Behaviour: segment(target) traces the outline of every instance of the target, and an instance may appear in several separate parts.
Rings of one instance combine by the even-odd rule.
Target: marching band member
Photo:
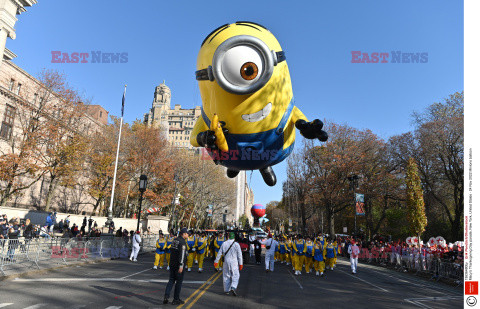
[[[295,275],[300,275],[302,270],[305,259],[305,255],[306,249],[305,242],[302,237],[301,235],[298,235],[296,240],[294,241],[293,245],[293,249],[295,252]]]
[[[282,264],[285,263],[286,263],[287,259],[286,254],[287,256],[287,245],[284,238],[282,237],[279,242],[279,250],[280,260]]]
[[[328,243],[325,248],[326,250],[326,264],[327,264],[326,268],[332,270],[333,270],[334,258],[335,260],[336,254],[335,248],[334,246],[331,239],[330,240],[329,238]]]
[[[169,236],[167,236],[166,241],[167,241],[165,249],[165,255],[167,262],[167,270],[171,269],[170,268],[169,264],[170,262],[171,246],[172,242],[175,238],[175,236],[173,230],[173,228],[170,232]]]
[[[215,255],[215,259],[216,259],[221,246],[225,240],[224,236],[222,231],[219,231],[218,235],[215,239],[214,241]],[[217,268],[216,266],[215,269],[217,271],[222,270],[223,265],[223,261],[220,259],[218,263],[219,267]]]
[[[159,238],[156,243],[156,247],[155,258],[153,269],[157,269],[158,265],[161,270],[163,267],[165,255],[166,241],[166,240],[162,232],[160,230],[159,234]]]
[[[313,249],[314,245],[313,241],[311,241],[310,237],[307,237],[307,240],[305,244],[306,248],[305,261],[305,269],[307,274],[311,273],[310,272],[310,270],[313,265],[313,256],[314,254]]]
[[[200,274],[203,270],[203,263],[205,255],[205,251],[207,250],[208,246],[207,247],[208,241],[205,232],[202,232],[199,238],[197,238],[197,242],[196,247],[197,245],[196,255],[196,259],[197,257],[199,267],[198,271]]]
[[[318,239],[314,242],[314,247],[312,253],[314,261],[314,267],[317,276],[319,275],[323,277],[324,276],[325,260],[325,256],[326,252],[320,238],[316,238]]]
[[[195,256],[196,246],[196,239],[191,229],[188,233],[188,237],[186,240],[188,253],[187,262],[187,271],[190,272],[193,265],[193,261]]]

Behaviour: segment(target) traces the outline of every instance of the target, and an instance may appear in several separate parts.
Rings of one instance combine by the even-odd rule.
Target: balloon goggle
[[[203,81],[203,80],[216,81],[225,91],[235,94],[250,94],[262,88],[270,79],[273,73],[274,67],[279,63],[286,60],[284,51],[277,52],[270,50],[266,44],[261,40],[255,37],[246,35],[240,35],[228,39],[217,47],[213,57],[212,65],[205,69],[199,70],[195,72],[196,80]]]

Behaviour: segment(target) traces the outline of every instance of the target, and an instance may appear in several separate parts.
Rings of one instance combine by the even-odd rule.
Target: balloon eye
[[[240,73],[243,79],[248,80],[252,80],[256,78],[258,74],[258,68],[256,64],[252,62],[247,62],[243,64],[240,70]]]

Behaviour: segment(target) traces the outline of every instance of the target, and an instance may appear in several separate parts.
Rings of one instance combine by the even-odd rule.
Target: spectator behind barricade
[[[101,232],[100,229],[96,229],[96,232],[95,237],[100,237],[101,236]]]
[[[62,220],[64,219],[60,220],[58,226],[60,234],[61,233],[63,233],[64,225],[64,220]]]
[[[76,237],[79,232],[78,226],[74,223],[72,226],[71,233],[72,231],[72,236],[75,237]]]
[[[115,237],[122,237],[122,227],[120,227],[116,232]]]
[[[92,217],[91,215],[88,221],[88,231],[89,233],[92,229],[92,227],[94,220],[92,218]]]
[[[2,217],[0,220],[0,239],[4,239],[7,238],[8,230],[8,223],[5,219],[5,217]]]
[[[24,235],[25,239],[30,239],[34,237],[33,233],[34,233],[33,229],[33,225],[31,223],[30,219],[26,219],[24,232],[23,233],[23,237]]]
[[[70,215],[67,215],[67,216],[64,221],[64,224],[65,228],[70,228]]]
[[[86,226],[84,225],[83,224],[80,230],[80,232],[81,236],[85,236],[86,232],[85,230]]]
[[[51,213],[46,217],[45,226],[47,226],[47,231],[50,231],[51,228],[53,231],[53,213]]]
[[[113,233],[115,229],[115,225],[113,221],[114,220],[112,220],[109,226],[109,228],[108,233],[111,234]],[[133,230],[132,233],[133,235]]]
[[[48,226],[45,226],[41,227],[39,236],[42,237],[44,237],[46,239],[50,238],[50,236],[48,232]]]
[[[82,226],[87,226],[87,218],[85,215],[82,223]]]
[[[8,246],[8,250],[7,255],[9,260],[12,261],[14,260],[14,255],[15,251],[18,246],[18,236],[19,232],[14,230],[14,229],[15,228],[11,227],[8,232],[8,237],[9,241]]]

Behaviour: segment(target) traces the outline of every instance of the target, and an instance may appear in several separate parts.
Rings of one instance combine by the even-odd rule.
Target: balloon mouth
[[[251,122],[257,122],[262,120],[266,118],[270,113],[272,109],[272,103],[270,102],[261,110],[257,112],[250,114],[244,114],[241,116],[244,121]]]

